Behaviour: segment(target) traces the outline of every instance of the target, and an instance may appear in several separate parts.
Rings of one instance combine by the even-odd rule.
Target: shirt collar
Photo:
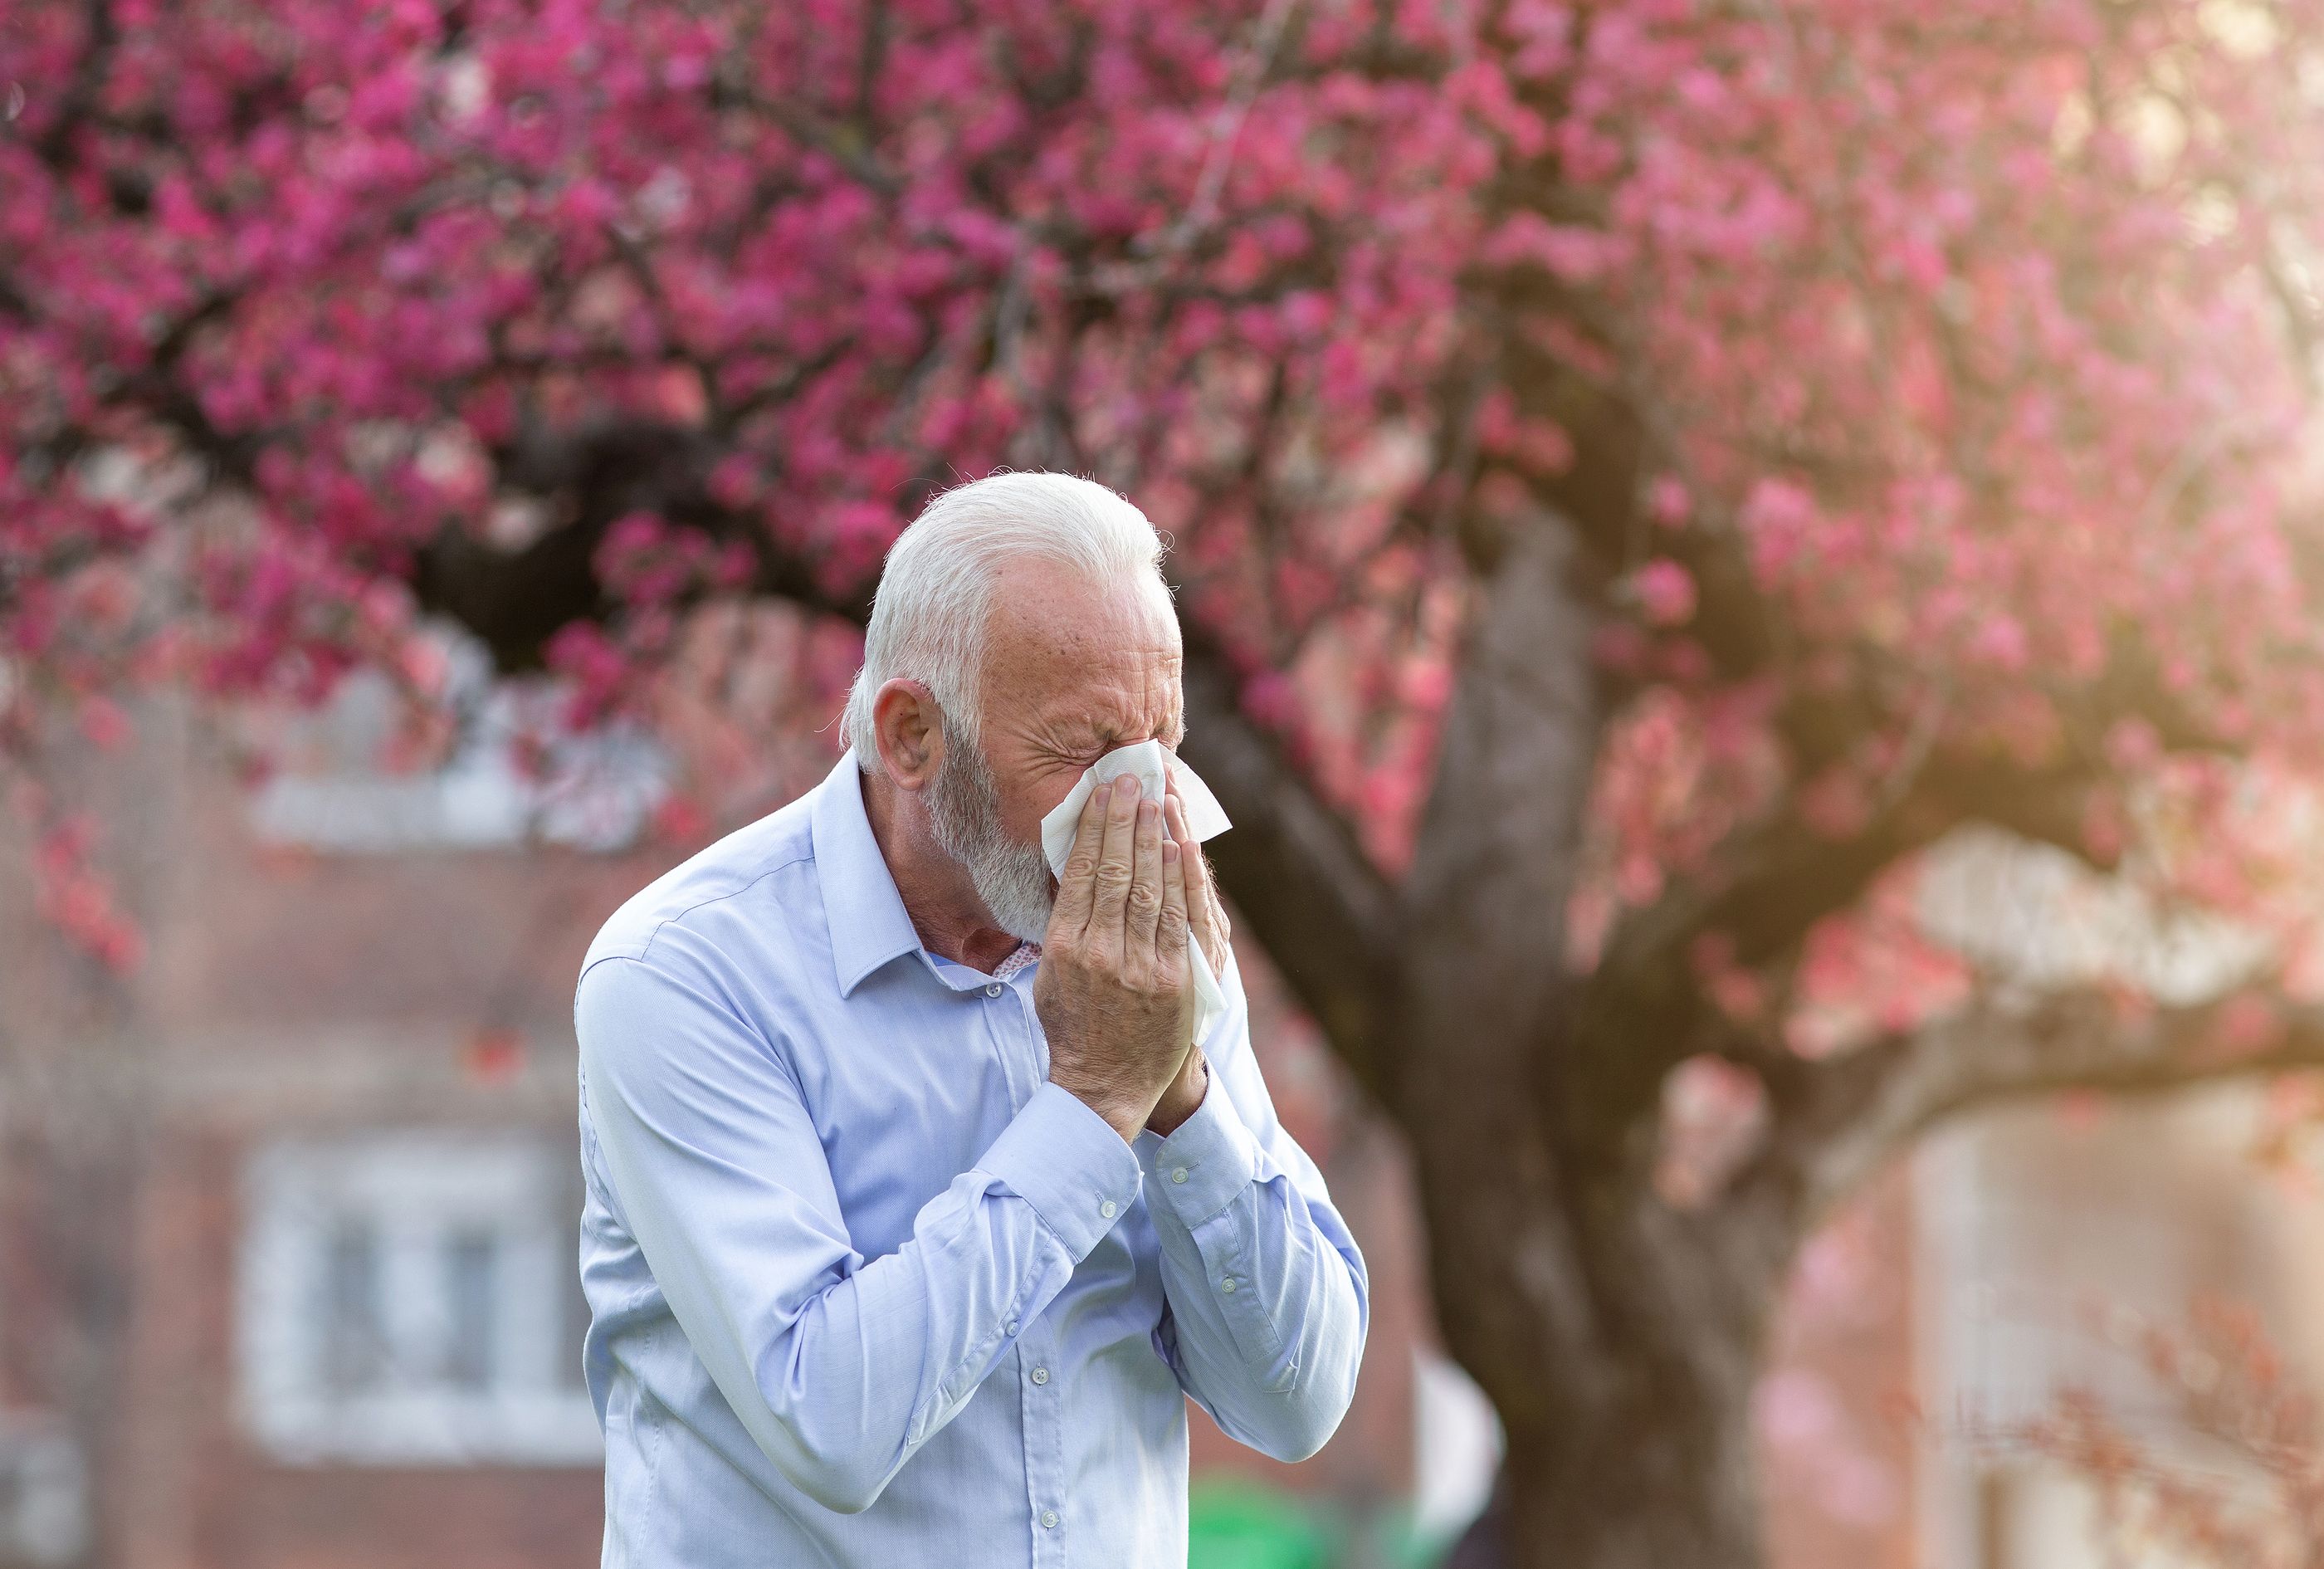
[[[919,940],[872,832],[862,799],[862,773],[851,748],[817,789],[812,809],[811,828],[817,876],[826,917],[835,972],[842,997],[848,996],[865,978],[895,957],[918,950]]]

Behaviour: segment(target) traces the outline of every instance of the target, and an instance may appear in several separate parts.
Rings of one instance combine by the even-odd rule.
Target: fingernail
[[[1179,858],[1179,847],[1175,841],[1166,839],[1162,845],[1161,854],[1163,862],[1167,864],[1175,863]]]
[[[1116,788],[1126,797],[1134,798],[1140,792],[1140,784],[1136,776],[1126,774],[1117,778]]]

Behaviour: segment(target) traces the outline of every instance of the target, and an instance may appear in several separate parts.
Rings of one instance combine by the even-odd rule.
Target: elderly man
[[[850,752],[810,795],[721,841],[646,888],[612,918],[587,954],[578,989],[587,1377],[607,1437],[605,1564],[700,1569],[733,1565],[1184,1566],[1188,1395],[1239,1440],[1279,1459],[1304,1459],[1328,1438],[1350,1402],[1368,1318],[1364,1265],[1314,1165],[1279,1126],[1256,1063],[1226,928],[1175,784],[1157,800],[1132,774],[1091,791],[1054,880],[1038,826],[1103,755],[1181,736],[1180,641],[1152,525],[1113,492],[1063,475],[993,475],[937,498],[889,556],[845,720]],[[1194,943],[1202,946],[1226,1006],[1197,1042]]]

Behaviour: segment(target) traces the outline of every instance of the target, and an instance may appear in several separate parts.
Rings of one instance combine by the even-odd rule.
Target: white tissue
[[[1225,813],[1200,777],[1157,742],[1151,740],[1110,752],[1086,771],[1061,803],[1043,818],[1041,828],[1043,852],[1053,872],[1061,876],[1076,835],[1083,809],[1094,786],[1127,773],[1139,780],[1142,798],[1164,799],[1166,778],[1178,794],[1189,835],[1199,844],[1231,826]],[[1199,1042],[1227,1009],[1222,989],[1198,942],[1189,941],[1197,1002],[1194,1038]]]

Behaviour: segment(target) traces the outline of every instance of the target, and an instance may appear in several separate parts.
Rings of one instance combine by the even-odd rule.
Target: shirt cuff
[[[1149,1207],[1165,1206],[1190,1229],[1219,1214],[1256,1178],[1259,1168],[1258,1142],[1239,1118],[1213,1066],[1203,1101],[1180,1126],[1151,1149],[1151,1174],[1158,1200],[1149,1195]]]
[[[1056,1084],[1043,1084],[977,1164],[1028,1204],[1065,1244],[1075,1263],[1084,1259],[1136,1199],[1142,1180],[1139,1160],[1117,1131],[1085,1103]]]

